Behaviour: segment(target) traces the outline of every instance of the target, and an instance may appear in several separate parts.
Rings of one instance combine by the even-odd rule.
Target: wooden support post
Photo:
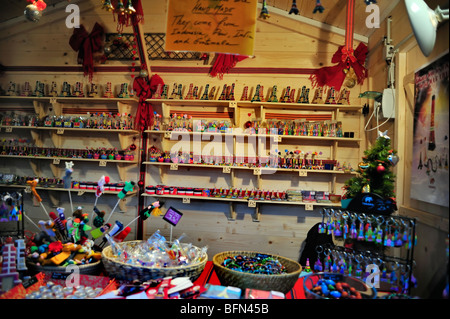
[[[150,65],[147,53],[146,52],[145,39],[144,34],[137,19],[135,15],[131,15],[131,19],[140,61],[140,67],[141,71],[147,71],[146,81],[149,82],[150,69]],[[138,212],[144,208],[145,202],[145,197],[141,196],[145,190],[145,185],[146,165],[142,164],[147,160],[147,133],[143,132],[140,139],[140,153],[141,164],[139,170],[139,176],[138,185],[139,189],[138,194]],[[138,240],[144,239],[143,238],[144,233],[143,229],[144,225],[142,219],[138,219],[137,226],[137,234],[136,236]]]

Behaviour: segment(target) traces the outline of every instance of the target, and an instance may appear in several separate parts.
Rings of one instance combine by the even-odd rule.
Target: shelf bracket
[[[229,215],[228,220],[231,221],[232,221],[236,220],[236,216],[237,216],[235,209],[234,203],[233,202],[229,202]]]
[[[260,218],[261,214],[260,209],[260,205],[256,205],[255,210],[255,212],[253,216],[252,217],[252,221],[255,222],[260,222]]]

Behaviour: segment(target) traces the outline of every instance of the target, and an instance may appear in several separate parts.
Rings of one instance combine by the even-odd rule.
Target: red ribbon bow
[[[151,105],[145,101],[150,98],[151,98],[152,94],[156,91],[158,84],[164,85],[162,78],[155,73],[151,78],[149,83],[146,78],[142,77],[136,77],[133,83],[133,88],[139,98],[139,104],[135,119],[135,128],[141,131],[146,129],[151,126],[153,119],[153,109]]]
[[[79,64],[83,64],[83,71],[85,76],[89,74],[89,81],[92,81],[93,72],[94,70],[93,53],[101,51],[102,45],[102,39],[104,32],[103,28],[97,23],[96,23],[93,28],[92,32],[89,35],[88,33],[82,24],[79,28],[75,28],[69,42],[70,45],[74,51],[78,51],[78,57],[77,59]]]
[[[367,71],[364,65],[368,51],[367,47],[364,43],[360,43],[353,53],[354,54],[350,54],[352,49],[348,50],[343,46],[339,47],[337,51],[332,58],[332,63],[338,63],[337,65],[329,67],[323,67],[314,71],[314,72],[310,77],[313,87],[321,87],[325,86],[332,87],[337,91],[339,91],[345,78],[346,74],[344,70],[350,67],[354,69],[357,79],[358,84],[362,84],[367,76]]]
[[[345,63],[348,59],[349,60],[354,63],[355,62],[357,61],[356,57],[354,55],[354,51],[352,48],[348,48],[344,47],[341,50],[342,54],[341,59],[341,61]]]

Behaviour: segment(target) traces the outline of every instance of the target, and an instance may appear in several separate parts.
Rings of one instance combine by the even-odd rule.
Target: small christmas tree
[[[398,160],[397,152],[391,148],[391,139],[386,135],[388,131],[378,134],[380,135],[371,149],[365,150],[363,160],[358,166],[360,171],[359,175],[347,180],[344,187],[345,191],[344,198],[352,198],[361,193],[367,193],[369,192],[377,194],[384,198],[395,198],[395,193],[394,188],[395,176],[391,169],[397,164]]]

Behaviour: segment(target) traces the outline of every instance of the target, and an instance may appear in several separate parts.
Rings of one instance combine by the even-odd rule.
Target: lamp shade
[[[425,56],[429,56],[433,49],[435,44],[436,38],[436,33],[438,22],[435,11],[431,10],[426,3],[422,0],[405,0],[405,3],[410,23],[419,46],[422,52]]]

